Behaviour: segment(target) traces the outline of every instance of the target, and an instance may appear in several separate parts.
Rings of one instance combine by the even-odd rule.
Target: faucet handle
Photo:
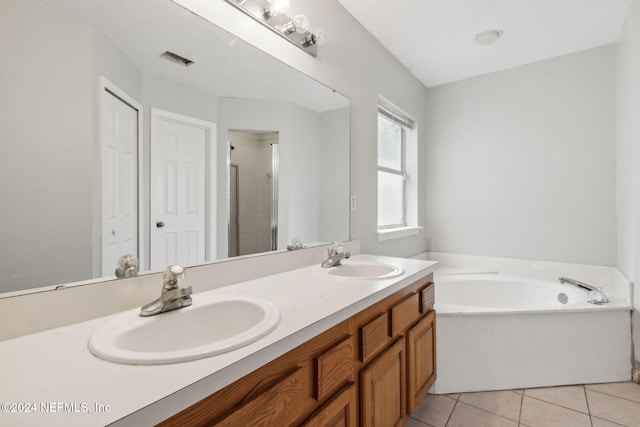
[[[185,274],[185,270],[182,266],[176,265],[170,265],[164,272],[164,288],[168,290],[168,289],[172,289],[177,287],[179,282],[184,278]]]

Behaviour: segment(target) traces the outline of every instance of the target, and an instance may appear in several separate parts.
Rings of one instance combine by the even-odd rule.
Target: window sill
[[[400,227],[388,229],[378,229],[377,235],[378,241],[382,241],[394,239],[409,236],[418,234],[423,228],[422,226],[408,226],[404,227]]]

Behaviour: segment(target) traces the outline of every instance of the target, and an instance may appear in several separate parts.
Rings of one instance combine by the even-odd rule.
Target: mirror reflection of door
[[[230,156],[230,195],[229,256],[244,255],[269,251],[277,249],[278,168],[278,151],[279,133],[272,131],[234,131],[229,132],[228,136],[231,147]]]
[[[103,79],[101,97],[101,115],[102,175],[102,255],[101,268],[103,277],[114,274],[119,256],[127,254],[139,256],[138,239],[138,152],[140,129],[140,118],[142,107],[117,87]]]
[[[205,262],[206,257],[207,237],[207,192],[212,190],[207,184],[207,155],[215,125],[211,123],[153,108],[152,115],[151,158],[151,198],[150,269],[162,269],[169,265],[175,264],[186,265]]]

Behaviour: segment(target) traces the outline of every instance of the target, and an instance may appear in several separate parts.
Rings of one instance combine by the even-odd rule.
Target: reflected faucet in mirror
[[[141,307],[140,316],[144,317],[151,316],[165,312],[170,311],[188,306],[192,304],[192,287],[180,288],[179,284],[185,275],[185,269],[178,265],[171,265],[164,272],[163,287],[161,297]]]
[[[296,237],[295,236],[292,240],[291,244],[287,246],[287,250],[290,251],[304,249],[305,247],[300,239]]]
[[[136,256],[131,254],[121,256],[118,260],[118,265],[115,271],[116,278],[123,278],[134,277],[138,275],[139,267],[139,261]]]

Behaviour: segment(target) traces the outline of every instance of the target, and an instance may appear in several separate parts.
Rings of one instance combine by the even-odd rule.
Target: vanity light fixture
[[[263,13],[266,19],[268,19],[282,13],[287,13],[290,7],[290,3],[289,0],[265,0],[268,4],[264,10]],[[239,3],[245,3],[243,2],[236,2]]]
[[[481,32],[477,34],[474,38],[475,42],[479,45],[483,46],[490,45],[496,42],[503,35],[503,31],[498,29],[490,29]]]
[[[224,0],[252,18],[281,36],[300,48],[313,56],[317,56],[317,46],[325,41],[325,33],[321,30],[314,32],[309,31],[309,20],[305,15],[299,14],[292,18],[287,15],[290,4],[289,0]]]

